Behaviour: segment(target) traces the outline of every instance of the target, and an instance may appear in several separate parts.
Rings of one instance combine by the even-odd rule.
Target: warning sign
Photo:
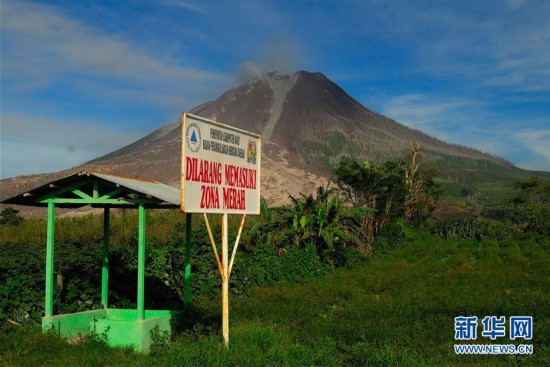
[[[260,208],[260,183],[261,139],[259,135],[242,130],[200,117],[185,113],[182,116],[182,159],[181,182],[181,211],[189,213],[259,214]]]

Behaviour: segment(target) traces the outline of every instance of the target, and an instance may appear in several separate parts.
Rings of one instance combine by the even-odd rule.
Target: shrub
[[[19,214],[18,216],[19,211],[11,207],[6,208],[0,212],[0,227],[8,225],[15,226],[19,225],[24,220]]]
[[[550,235],[550,182],[542,180],[539,178],[534,177],[527,180],[516,183],[516,188],[520,189],[518,195],[512,199],[512,208],[510,216],[513,222],[522,225],[526,230],[535,232],[544,235]]]
[[[1,245],[0,260],[0,324],[5,326],[4,320],[20,323],[30,322],[39,323],[44,311],[45,244],[5,243]],[[255,287],[279,283],[291,283],[305,281],[327,271],[327,266],[320,259],[314,247],[301,248],[290,247],[283,250],[267,244],[248,247],[242,246],[237,256],[231,279],[231,290],[233,294],[242,294]],[[54,278],[54,314],[78,312],[100,307],[101,281],[101,260],[102,246],[100,242],[85,243],[59,240],[55,245]],[[146,251],[145,307],[160,309],[181,309],[183,304],[185,249],[185,224],[181,222],[174,227],[169,241],[157,243],[147,240]],[[133,244],[113,244],[110,253],[109,307],[132,308],[136,307],[137,247]],[[220,275],[214,259],[208,235],[204,225],[196,225],[193,231],[192,252],[192,278],[191,287],[192,299],[213,299],[220,296]],[[78,231],[79,221],[75,221],[68,225],[66,229]],[[234,243],[235,231],[230,231],[229,243]],[[212,228],[215,234],[219,234],[219,229],[215,224]]]
[[[370,215],[375,210],[363,207],[349,207],[346,200],[337,195],[333,195],[334,190],[329,190],[319,187],[316,196],[301,194],[301,198],[290,197],[292,205],[285,207],[281,214],[282,219],[277,240],[282,246],[291,245],[303,248],[310,246],[315,248],[320,258],[333,267],[346,265],[338,262],[343,257],[339,254],[346,248],[353,248],[364,254],[368,254],[371,252],[368,246],[366,233],[361,230],[360,218]]]
[[[490,239],[500,240],[510,238],[518,234],[519,232],[515,227],[505,223],[485,220],[474,218],[460,218],[458,219],[449,219],[437,221],[429,224],[430,233],[438,236],[444,239],[450,238],[473,239],[479,240]]]
[[[407,235],[411,230],[401,218],[394,224],[381,230],[374,243],[374,249],[375,253],[383,254],[393,249],[404,247]]]

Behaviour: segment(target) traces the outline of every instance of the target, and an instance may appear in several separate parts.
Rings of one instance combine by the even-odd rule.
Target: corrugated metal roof
[[[94,176],[128,188],[132,190],[136,191],[175,205],[180,205],[180,190],[158,182],[131,178],[95,172],[88,172]]]
[[[180,190],[158,182],[109,174],[105,173],[88,171],[82,171],[57,180],[52,181],[4,200],[0,203],[33,206],[47,206],[47,203],[42,203],[36,202],[39,198],[81,181],[87,177],[97,177],[106,187],[102,187],[103,190],[109,190],[109,187],[122,187],[133,193],[144,195],[161,201],[161,204],[173,207],[180,205]],[[81,207],[88,204],[62,204],[58,207]]]

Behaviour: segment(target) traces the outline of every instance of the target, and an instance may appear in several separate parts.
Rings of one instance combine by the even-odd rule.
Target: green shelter
[[[151,342],[151,330],[155,329],[172,335],[176,311],[166,310],[146,310],[144,304],[146,213],[147,209],[180,208],[180,190],[157,182],[89,171],[82,171],[31,190],[2,201],[3,204],[10,204],[45,207],[48,209],[47,230],[45,305],[45,314],[42,320],[42,332],[54,331],[59,337],[72,337],[91,332],[106,336],[107,343],[112,346],[130,346],[140,352],[148,352]],[[104,210],[104,230],[102,259],[98,259],[102,264],[101,309],[69,314],[53,315],[55,219],[55,208],[79,208],[87,205]],[[138,212],[138,265],[137,288],[137,309],[119,309],[109,308],[109,221],[111,208],[136,208]],[[185,301],[189,303],[190,293],[190,228],[191,216],[187,214],[187,233],[185,275]]]

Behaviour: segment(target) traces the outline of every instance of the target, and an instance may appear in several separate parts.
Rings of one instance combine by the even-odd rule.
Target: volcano
[[[469,148],[447,143],[405,126],[365,107],[324,75],[318,72],[299,71],[289,74],[274,72],[256,77],[224,93],[217,99],[195,107],[190,113],[263,135],[262,176],[262,193],[270,205],[285,204],[289,193],[295,195],[300,192],[311,193],[320,185],[326,184],[332,168],[345,156],[378,162],[401,157],[410,140],[420,143],[425,154],[429,156],[431,162],[463,161],[470,167],[498,166],[514,168],[512,164],[503,159]],[[154,180],[178,187],[180,174],[181,126],[178,120],[162,127],[134,143],[75,168],[54,173],[11,178],[2,181],[2,197],[7,197],[50,180],[82,170],[94,170]]]

